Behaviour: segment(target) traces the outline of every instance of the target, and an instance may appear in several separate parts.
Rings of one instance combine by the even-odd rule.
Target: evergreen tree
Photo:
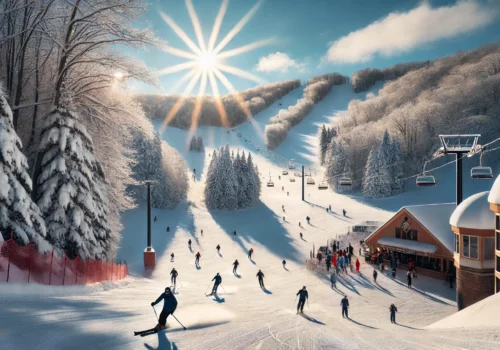
[[[2,91],[0,89],[0,234],[0,242],[10,238],[12,231],[14,240],[19,244],[25,245],[32,241],[40,252],[46,253],[52,248],[46,240],[46,226],[39,209],[30,196],[32,189],[32,182],[27,172],[28,166],[26,158],[21,151],[22,144],[13,127],[13,119],[11,110]]]
[[[190,152],[194,152],[197,151],[197,141],[196,136],[192,136],[191,141],[190,139],[189,150]]]
[[[66,251],[72,259],[79,255],[83,258],[107,258],[114,249],[117,239],[113,236],[108,224],[108,201],[104,193],[105,177],[101,166],[94,156],[91,137],[84,126],[80,122],[77,114],[69,110],[64,106],[59,106],[48,115],[42,127],[40,147],[41,164],[40,173],[37,179],[38,185],[37,202],[46,223],[48,240],[60,251]]]
[[[328,134],[325,125],[323,124],[320,135],[320,164],[323,165],[324,165],[325,161],[325,157],[328,147]]]
[[[393,173],[392,185],[393,185],[392,189],[392,193],[395,194],[400,193],[404,191],[404,181],[402,180],[404,176],[404,156],[399,141],[393,140],[392,146],[394,155],[392,159],[394,165],[392,169]]]
[[[219,191],[220,191],[219,187],[220,183],[219,179],[217,179],[216,174],[216,169],[218,168],[218,164],[219,158],[218,154],[214,149],[208,169],[207,174],[206,182],[204,191],[205,197],[205,202],[206,206],[210,209],[218,207]]]
[[[230,154],[229,148],[227,145],[225,148],[221,148],[217,157],[212,159],[207,176],[207,181],[205,191],[205,201],[208,209],[218,209],[233,210],[238,208],[238,200],[237,196],[238,192],[238,185]]]
[[[256,203],[259,200],[261,191],[261,181],[259,176],[258,169],[253,163],[252,157],[250,151],[248,154],[247,163],[248,173],[250,174],[249,178],[248,187],[248,191],[251,196],[252,200],[252,204]]]
[[[379,165],[378,156],[378,149],[373,147],[370,151],[365,168],[364,173],[362,184],[362,191],[365,197],[374,198],[379,196],[377,183],[379,175],[378,170],[378,163]]]
[[[245,166],[242,161],[238,151],[233,163],[234,170],[237,181],[238,186],[237,188],[238,208],[244,208],[249,206],[252,202],[252,198],[248,198],[248,192],[247,190],[248,186],[248,182],[250,175],[245,173]]]
[[[326,177],[329,183],[336,191],[340,192],[345,191],[351,188],[352,186],[347,187],[345,186],[341,186],[339,181],[341,177],[348,177],[352,179],[352,171],[351,166],[347,152],[347,145],[343,141],[339,141],[336,145],[331,152],[329,152],[330,157],[327,164]],[[333,139],[331,145],[335,144]]]
[[[199,137],[198,135],[196,148],[198,152],[205,152],[204,146],[203,139],[200,135]]]
[[[393,171],[391,160],[395,158],[393,154],[394,150],[392,144],[388,131],[386,130],[383,137],[382,141],[378,149],[378,170],[379,174],[378,181],[378,192],[380,197],[386,197],[392,194]]]

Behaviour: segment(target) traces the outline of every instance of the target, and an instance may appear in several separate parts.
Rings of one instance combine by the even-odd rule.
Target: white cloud
[[[279,52],[275,52],[277,53],[270,54],[266,56],[260,57],[259,61],[256,67],[257,71],[266,72],[287,72],[290,68],[294,68],[301,71],[305,68],[305,63],[301,63],[291,58],[285,53]]]
[[[481,28],[492,22],[497,13],[493,8],[481,4],[475,1],[459,1],[453,5],[433,8],[426,2],[406,13],[391,13],[384,18],[372,23],[366,27],[353,32],[331,43],[327,53],[323,59],[330,62],[337,62],[352,63],[369,61],[377,54],[388,56],[410,51],[421,45],[442,39],[449,38]]]

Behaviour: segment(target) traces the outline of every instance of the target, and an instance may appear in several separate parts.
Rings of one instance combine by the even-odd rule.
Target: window
[[[416,230],[411,230],[411,238],[413,241],[417,241],[418,239],[418,231]]]
[[[455,234],[455,251],[456,253],[460,253],[460,248],[459,250],[460,244],[459,245],[460,240],[459,238],[460,236],[456,234]]]
[[[495,253],[494,244],[494,238],[484,238],[483,243],[483,259],[486,260],[494,260]]]
[[[500,251],[500,232],[497,231],[496,234],[496,250]]]
[[[417,241],[418,239],[418,231],[416,230],[411,230],[407,232],[406,232],[399,228],[396,228],[395,231],[395,237],[398,238],[406,240],[412,240]]]
[[[395,233],[395,237],[397,238],[401,238],[401,230],[400,228],[396,228]]]
[[[499,272],[500,272],[500,257],[497,256],[496,259],[496,271]]]
[[[463,236],[463,256],[466,257],[473,259],[477,259],[478,257],[478,244],[479,238],[476,236]]]
[[[500,278],[497,277],[496,280],[496,293],[500,293]]]
[[[500,215],[496,215],[496,229],[499,230],[500,230]]]

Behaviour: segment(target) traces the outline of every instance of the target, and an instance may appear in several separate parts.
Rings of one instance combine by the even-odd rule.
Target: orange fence
[[[65,256],[61,258],[57,257],[55,253],[40,254],[32,243],[25,246],[18,245],[12,238],[0,243],[0,282],[33,282],[48,285],[83,285],[108,280],[113,281],[120,280],[126,277],[128,273],[128,268],[125,262],[123,264],[103,261],[89,260],[83,260],[79,257],[72,260]]]

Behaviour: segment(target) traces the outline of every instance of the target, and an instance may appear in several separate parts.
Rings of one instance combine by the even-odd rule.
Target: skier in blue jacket
[[[222,280],[222,278],[218,272],[217,275],[211,280],[214,281],[215,281],[212,291],[211,295],[213,295],[217,294],[217,289],[220,284],[221,284]]]
[[[297,296],[299,296],[299,302],[297,306],[297,313],[303,313],[304,304],[308,298],[308,291],[306,290],[306,286],[302,286],[304,287],[302,289],[298,291]]]
[[[166,328],[166,323],[167,317],[175,312],[177,305],[177,301],[175,297],[172,293],[170,287],[165,288],[165,292],[160,295],[157,300],[151,303],[153,307],[157,304],[163,299],[163,308],[160,314],[158,323],[155,328],[155,332]]]

